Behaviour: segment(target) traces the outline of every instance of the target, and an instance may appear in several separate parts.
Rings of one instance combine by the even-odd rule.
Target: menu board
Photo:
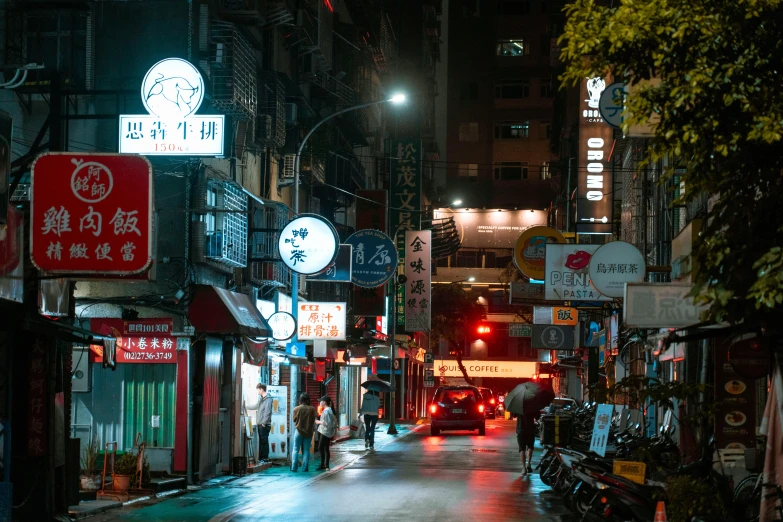
[[[270,452],[270,459],[279,459],[286,458],[289,444],[287,428],[288,410],[287,400],[288,394],[286,386],[268,386],[267,391],[272,399],[272,415],[271,428],[269,436]]]
[[[735,371],[729,360],[729,342],[724,342],[715,347],[715,392],[717,405],[715,439],[717,449],[739,449],[754,448],[756,444],[756,418],[755,399],[756,385],[755,380],[744,377]]]

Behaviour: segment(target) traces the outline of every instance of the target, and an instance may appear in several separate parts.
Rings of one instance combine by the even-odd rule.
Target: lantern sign
[[[143,79],[141,87],[141,99],[149,115],[120,115],[119,142],[119,152],[152,155],[223,156],[225,120],[224,115],[194,115],[202,103],[205,93],[203,77],[193,64],[180,58],[163,59],[151,67]]]
[[[273,339],[281,341],[291,339],[296,332],[296,319],[289,312],[276,312],[268,318],[267,322],[272,330],[272,335]]]
[[[329,221],[318,215],[312,214],[301,214],[296,218],[288,223],[281,232],[278,242],[278,249],[282,262],[294,272],[304,275],[316,274],[324,270],[332,264],[337,255],[339,247],[339,239],[336,231]]]
[[[355,285],[366,288],[374,288],[382,285],[390,279],[396,270],[398,262],[398,255],[393,241],[385,234],[376,230],[360,230],[351,235],[345,242],[353,247],[353,265],[351,280]]]
[[[614,241],[601,246],[595,251],[590,259],[589,274],[592,285],[603,295],[614,298],[623,298],[626,283],[639,283],[644,281],[646,266],[644,257],[636,247],[629,243],[621,241]]]
[[[145,271],[151,263],[152,225],[152,167],[147,159],[139,156],[103,154],[47,153],[37,158],[33,164],[31,174],[31,260],[39,270],[56,273],[131,275]]]
[[[297,311],[298,337],[299,341],[306,340],[345,340],[347,319],[345,302],[308,302],[299,304]]]

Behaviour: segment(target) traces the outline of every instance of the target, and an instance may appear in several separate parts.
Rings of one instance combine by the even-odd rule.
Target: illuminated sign
[[[272,335],[273,339],[282,341],[290,339],[296,333],[296,320],[289,312],[276,312],[267,319],[267,322],[272,330]]]
[[[405,231],[405,275],[407,279],[405,286],[405,331],[411,332],[418,331],[429,331],[431,327],[431,245],[432,241],[430,229],[421,231]]]
[[[119,115],[119,153],[126,153],[148,155],[223,156],[225,121],[224,115],[194,115],[204,99],[204,81],[197,68],[185,60],[177,58],[163,59],[151,67],[142,82],[141,89],[142,101],[149,115]]]
[[[298,337],[299,341],[308,340],[346,340],[346,302],[309,302],[298,305],[297,313]]]
[[[601,294],[592,286],[589,275],[589,265],[592,254],[598,249],[599,245],[579,244],[546,244],[545,270],[546,274],[545,289],[545,299],[549,300],[570,301],[604,301],[612,299]]]
[[[514,247],[514,262],[516,266],[522,274],[531,279],[540,280],[544,278],[546,243],[565,243],[565,239],[560,232],[553,228],[541,226],[536,226],[528,229],[521,233],[518,238]]]
[[[583,80],[583,95],[587,96],[580,101],[581,116],[579,123],[576,230],[580,234],[612,234],[612,176],[609,158],[612,147],[613,131],[604,121],[600,113],[599,107],[601,96],[606,86],[606,78],[592,78]]]
[[[536,362],[504,361],[483,360],[481,361],[462,361],[470,377],[498,377],[521,378],[532,378],[536,371]],[[434,369],[437,375],[441,377],[464,377],[456,361],[452,360],[434,360]]]
[[[548,213],[543,210],[509,210],[499,209],[473,210],[441,208],[434,211],[434,219],[453,218],[462,247],[469,248],[513,248],[521,233],[534,226],[546,224]]]
[[[318,273],[328,268],[336,258],[339,246],[339,238],[332,224],[322,217],[314,214],[300,214],[297,218],[288,223],[283,229],[278,239],[278,250],[282,261],[288,268],[297,273],[305,275],[310,275]]]
[[[589,273],[593,286],[604,295],[615,298],[623,297],[626,283],[636,283],[644,281],[646,266],[644,258],[639,250],[634,246],[626,242],[616,241],[601,245],[590,258]]]

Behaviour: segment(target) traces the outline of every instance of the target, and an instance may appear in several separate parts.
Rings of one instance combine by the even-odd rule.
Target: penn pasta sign
[[[33,163],[31,174],[31,216],[30,237],[32,262],[40,270],[51,273],[132,275],[145,271],[151,263],[152,221],[152,167],[148,160],[140,156],[112,154],[92,154],[48,153],[41,156]]]

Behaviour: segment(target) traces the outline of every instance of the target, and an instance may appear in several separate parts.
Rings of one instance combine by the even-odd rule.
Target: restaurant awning
[[[207,285],[196,285],[191,303],[189,307],[188,318],[198,332],[231,335],[245,335],[251,337],[271,337],[271,330],[265,320],[246,295]]]

